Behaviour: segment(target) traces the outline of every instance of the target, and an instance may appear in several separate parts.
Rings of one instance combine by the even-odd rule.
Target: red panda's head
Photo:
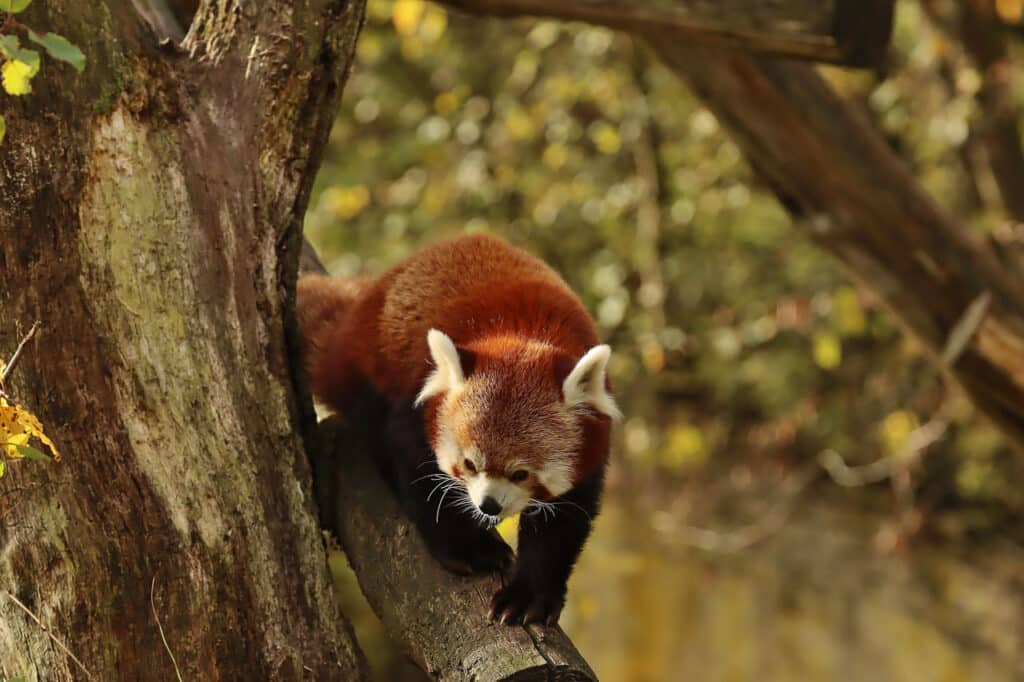
[[[479,342],[459,349],[445,333],[431,329],[427,339],[435,367],[417,397],[417,405],[425,404],[425,427],[440,470],[462,482],[473,505],[492,520],[512,516],[524,510],[532,500],[545,501],[568,492],[586,475],[603,466],[607,453],[610,422],[621,414],[607,389],[606,368],[611,351],[607,345],[594,346],[580,358],[570,358],[550,344],[507,337]]]

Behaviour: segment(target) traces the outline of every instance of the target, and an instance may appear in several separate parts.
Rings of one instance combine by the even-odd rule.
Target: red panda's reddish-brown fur
[[[307,327],[303,334],[314,348],[332,348],[330,357],[316,356],[312,373],[315,391],[323,396],[344,395],[350,388],[350,366],[360,366],[374,386],[392,397],[415,397],[431,367],[430,354],[425,341],[430,328],[442,329],[460,347],[482,337],[506,334],[555,339],[563,350],[577,358],[598,342],[596,330],[586,310],[558,274],[540,261],[490,236],[472,236],[429,246],[372,281],[335,279],[326,277],[305,277],[299,282],[308,295],[339,301],[338,313],[330,323]],[[500,352],[494,341],[478,350]],[[507,286],[512,280],[518,285],[510,298]]]
[[[586,309],[555,271],[539,260],[493,237],[478,235],[435,243],[372,280],[305,276],[299,282],[299,320],[301,337],[306,339],[308,369],[314,395],[341,413],[364,381],[388,399],[414,399],[433,367],[426,339],[431,327],[444,331],[458,347],[471,351],[478,371],[512,351],[511,339],[524,338],[543,340],[558,348],[559,354],[539,356],[521,369],[523,381],[536,391],[542,381],[555,393],[577,360],[599,341],[596,329]],[[603,464],[603,453],[607,452],[607,428],[599,424],[587,424],[579,474],[584,475]],[[437,401],[428,401],[425,411],[426,427],[432,431]],[[504,411],[495,405],[498,418]]]
[[[359,401],[383,399],[386,414],[384,460],[397,493],[436,558],[453,571],[505,568],[509,560],[508,547],[485,530],[503,514],[521,513],[518,562],[511,582],[493,597],[492,617],[503,622],[556,622],[563,603],[568,576],[597,514],[608,455],[611,421],[618,413],[604,374],[610,348],[598,345],[597,329],[581,302],[554,270],[534,257],[490,236],[469,236],[435,244],[402,261],[377,278],[341,279],[307,275],[298,281],[297,314],[312,391],[319,400],[344,414]],[[453,487],[461,486],[468,508],[443,503]],[[447,486],[436,502],[430,502],[435,490]]]

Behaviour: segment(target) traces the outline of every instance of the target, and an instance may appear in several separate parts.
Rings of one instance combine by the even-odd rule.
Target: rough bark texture
[[[432,678],[449,681],[525,682],[532,681],[593,681],[597,678],[560,628],[538,626],[512,627],[489,622],[487,616],[491,596],[500,585],[498,576],[459,577],[445,571],[429,554],[415,527],[403,517],[396,500],[374,467],[366,426],[343,426],[334,419],[323,424],[324,454],[317,462],[317,479],[325,484],[317,493],[326,522],[338,535],[366,597],[391,634]]]
[[[613,0],[445,0],[446,4],[471,12],[499,16],[535,16],[579,20],[628,31],[661,33],[682,44],[696,43],[709,46],[739,48],[755,52],[851,65],[878,65],[884,57],[892,30],[894,1],[890,0],[647,0],[640,2],[621,2]]]
[[[42,330],[23,356],[8,389],[39,416],[64,452],[63,464],[19,461],[0,482],[0,674],[36,680],[249,679],[363,679],[366,667],[333,601],[313,502],[285,330],[306,198],[349,66],[363,11],[362,1],[204,2],[181,49],[159,44],[133,3],[53,0],[33,4],[21,17],[34,28],[57,31],[80,45],[90,61],[80,77],[47,61],[30,97],[0,99],[9,129],[0,156],[0,353],[7,354],[34,319],[42,320]],[[43,630],[15,600],[41,619]],[[74,663],[58,640],[82,662]]]

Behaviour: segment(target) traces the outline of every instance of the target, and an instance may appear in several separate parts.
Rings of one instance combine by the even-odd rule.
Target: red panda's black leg
[[[386,434],[388,449],[388,472],[404,511],[417,527],[432,555],[448,570],[461,574],[500,571],[511,565],[513,552],[494,531],[482,527],[468,514],[452,505],[462,491],[454,488],[446,493],[445,486],[449,484],[461,485],[441,472],[424,435],[421,413],[410,406],[395,404],[389,412]]]
[[[556,624],[564,605],[568,579],[575,563],[590,533],[593,520],[599,511],[599,501],[603,485],[603,470],[593,476],[555,501],[557,511],[553,516],[540,513],[529,513],[520,515],[518,559],[510,582],[493,596],[490,615],[492,619],[509,625],[535,623]]]

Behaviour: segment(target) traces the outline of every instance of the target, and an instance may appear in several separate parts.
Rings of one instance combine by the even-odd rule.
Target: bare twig
[[[43,632],[68,656],[72,659],[85,674],[87,678],[92,679],[91,673],[84,665],[68,648],[62,641],[58,639],[42,621],[22,602],[7,590],[2,590],[4,594],[26,613],[29,617],[33,619]]]
[[[948,428],[948,421],[936,418],[912,431],[900,452],[892,456],[886,456],[866,465],[854,467],[849,466],[838,452],[830,449],[822,452],[819,456],[818,461],[836,484],[845,487],[862,487],[889,479],[898,473],[907,469],[921,457],[927,449],[941,438]]]
[[[155,602],[154,598],[155,592],[155,584],[156,576],[154,575],[151,582],[151,589],[150,596],[151,608],[158,627],[163,644],[171,660],[175,670],[178,681],[182,682],[182,677],[178,665],[167,640],[155,606]]]
[[[977,296],[968,306],[952,328],[947,338],[940,356],[943,364],[948,367],[956,362],[977,332],[986,316],[992,301],[992,293],[988,289]]]
[[[33,338],[37,331],[40,323],[36,321],[17,347],[14,353],[6,365],[0,378],[0,383],[5,382],[12,372],[26,344]]]

